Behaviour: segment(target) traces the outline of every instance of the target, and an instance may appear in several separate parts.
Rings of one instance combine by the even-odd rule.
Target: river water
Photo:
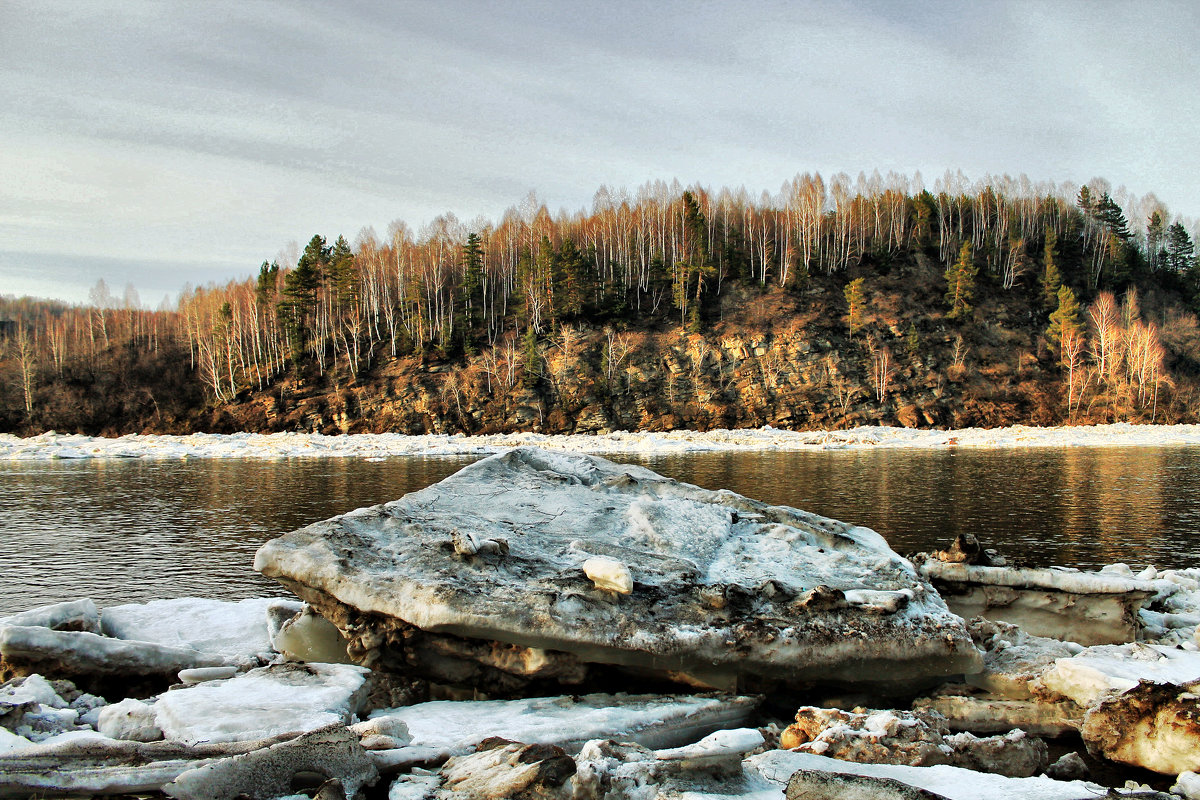
[[[193,595],[233,599],[287,593],[252,571],[253,552],[267,539],[309,523],[364,506],[391,500],[437,481],[473,461],[474,457],[406,457],[374,461],[355,458],[36,461],[0,462],[0,615],[64,599],[91,597],[100,605]],[[1092,568],[1119,561],[1162,568],[1200,566],[1200,448],[1176,447],[972,449],[708,453],[620,459],[640,463],[666,475],[711,488],[725,488],[775,504],[789,505],[877,529],[901,553],[933,549],[965,531],[1029,565]]]

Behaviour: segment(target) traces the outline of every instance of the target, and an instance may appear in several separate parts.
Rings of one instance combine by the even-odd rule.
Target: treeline
[[[311,371],[336,385],[358,380],[381,360],[419,354],[448,359],[468,358],[497,346],[520,347],[527,361],[536,360],[538,344],[566,322],[639,327],[678,323],[693,333],[707,330],[723,295],[733,287],[802,293],[817,277],[850,280],[922,260],[940,263],[947,289],[945,312],[951,321],[968,316],[979,281],[999,291],[1036,289],[1046,297],[1042,314],[1061,317],[1046,336],[1069,374],[1071,405],[1077,400],[1074,383],[1102,335],[1084,307],[1130,290],[1165,290],[1197,310],[1200,278],[1190,231],[1153,197],[1116,197],[1103,181],[1070,188],[1005,177],[970,183],[960,174],[948,174],[926,190],[918,178],[875,174],[852,180],[845,176],[798,175],[773,196],[653,182],[632,194],[600,188],[589,211],[553,214],[531,197],[494,221],[464,223],[447,213],[415,233],[404,222],[393,222],[385,238],[365,229],[352,241],[313,236],[293,263],[263,262],[257,275],[244,281],[183,291],[176,310],[148,312],[129,301],[100,296],[87,308],[8,300],[1,306],[9,374],[17,378],[26,417],[34,416],[38,383],[65,372],[73,361],[92,363],[115,347],[148,353],[177,347],[212,401],[222,402],[268,386],[282,375]],[[1104,354],[1102,373],[1112,379],[1111,360]]]

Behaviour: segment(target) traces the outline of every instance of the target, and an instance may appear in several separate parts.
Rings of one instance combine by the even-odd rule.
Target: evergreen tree
[[[726,276],[739,281],[746,279],[750,272],[750,261],[744,238],[740,228],[735,227],[730,229],[725,239],[721,254],[722,268]]]
[[[1052,230],[1047,230],[1044,249],[1044,268],[1042,280],[1042,291],[1043,301],[1047,307],[1054,306],[1057,302],[1059,289],[1062,284],[1061,275],[1057,266],[1054,253],[1057,242],[1057,238]]]
[[[571,239],[565,238],[555,257],[555,274],[556,286],[554,294],[560,316],[569,317],[578,317],[584,312],[585,306],[593,292],[590,264]]]
[[[1095,208],[1095,200],[1088,185],[1082,185],[1079,191],[1076,202],[1077,206],[1088,216],[1092,216]]]
[[[975,279],[978,269],[974,263],[970,241],[965,241],[961,246],[958,259],[946,269],[945,276],[947,283],[946,301],[950,306],[950,311],[947,317],[953,319],[958,318],[971,311],[975,287]]]
[[[1059,288],[1057,295],[1057,308],[1050,316],[1050,324],[1046,332],[1046,336],[1055,351],[1060,352],[1064,334],[1072,334],[1077,335],[1082,332],[1083,327],[1080,321],[1080,308],[1077,298],[1069,286],[1064,285]]]
[[[910,321],[905,334],[905,347],[910,358],[916,358],[919,352],[920,342],[919,334],[914,323]]]
[[[912,226],[910,232],[912,245],[919,251],[923,251],[931,246],[934,223],[937,216],[937,200],[928,190],[924,190],[918,195],[910,200],[909,207],[909,214],[912,221]]]
[[[297,360],[303,351],[304,339],[307,329],[307,316],[315,306],[317,293],[326,277],[331,253],[323,236],[314,235],[298,261],[296,267],[285,276],[281,313],[288,331],[293,360]]]
[[[681,322],[699,327],[699,309],[689,314],[689,303],[699,306],[704,286],[705,278],[711,276],[714,272],[707,239],[707,221],[694,195],[689,191],[685,191],[682,197],[684,205],[683,219],[686,239],[690,246],[687,250],[687,257],[677,262],[673,271],[672,299],[681,316]]]
[[[354,301],[358,293],[358,278],[356,264],[352,251],[343,236],[339,235],[329,255],[328,268],[331,282],[335,290],[339,303],[348,304]]]
[[[865,302],[863,289],[864,279],[860,277],[849,282],[843,291],[847,303],[848,309],[846,318],[851,339],[853,339],[855,333],[861,329],[864,323],[863,309]]]
[[[1123,242],[1129,240],[1132,235],[1129,230],[1127,221],[1121,208],[1107,193],[1103,193],[1100,199],[1096,204],[1093,213],[1094,217],[1106,227],[1112,234]]]
[[[477,295],[482,283],[483,261],[483,252],[481,240],[477,233],[472,232],[468,235],[466,243],[462,246],[463,290],[467,329],[472,329],[477,321],[475,312]]]
[[[277,262],[268,263],[264,259],[257,278],[255,290],[256,302],[260,307],[266,307],[272,302],[276,292],[279,267]]]
[[[1167,229],[1166,238],[1166,265],[1168,269],[1177,272],[1183,272],[1191,268],[1194,257],[1194,244],[1187,231],[1181,223],[1175,222]]]

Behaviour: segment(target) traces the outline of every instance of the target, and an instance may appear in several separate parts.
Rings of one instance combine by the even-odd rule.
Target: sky
[[[0,0],[0,293],[85,302],[100,279],[119,297],[130,283],[144,306],[172,303],[183,286],[240,280],[315,233],[352,240],[368,225],[383,234],[397,218],[416,231],[442,213],[497,221],[532,192],[552,210],[589,208],[600,185],[630,189],[655,180],[773,192],[798,173],[920,172],[928,186],[949,168],[973,178],[1006,174],[1076,185],[1099,176],[1138,195],[1154,193],[1175,216],[1200,218],[1200,112],[1193,85],[1200,72],[1200,4],[1189,2],[736,2],[340,2]]]

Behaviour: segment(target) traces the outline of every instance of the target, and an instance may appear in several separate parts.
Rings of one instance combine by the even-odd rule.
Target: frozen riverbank
[[[679,453],[729,451],[782,451],[893,448],[932,449],[954,447],[970,448],[1116,446],[1169,446],[1200,445],[1200,425],[1153,426],[1122,424],[1098,426],[1038,428],[1022,426],[993,429],[931,430],[879,427],[861,427],[844,431],[792,431],[773,429],[614,433],[594,436],[523,433],[481,436],[374,434],[331,436],[306,433],[250,434],[137,435],[109,438],[51,433],[25,438],[0,433],[0,460],[31,460],[105,458],[282,458],[321,457],[384,458],[396,456],[487,455],[518,446],[533,445],[548,449],[604,455],[661,455]]]

